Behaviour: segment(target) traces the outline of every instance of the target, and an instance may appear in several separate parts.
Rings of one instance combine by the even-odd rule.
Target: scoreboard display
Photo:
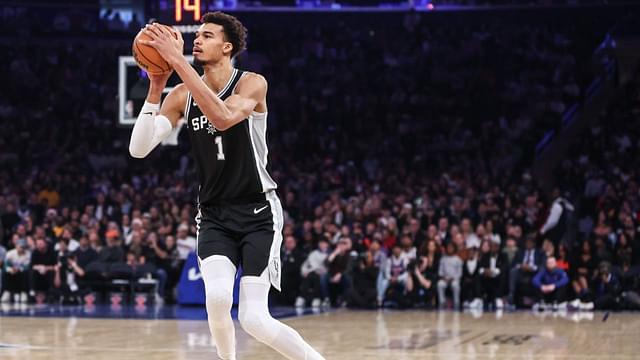
[[[163,23],[173,25],[190,25],[199,23],[201,16],[208,11],[223,10],[231,10],[237,7],[237,0],[158,0],[151,2],[147,2],[147,9],[146,13],[148,18],[154,18]]]
[[[146,12],[147,18],[154,18],[165,24],[174,25],[189,25],[198,24],[201,17],[205,12],[218,10],[223,11],[246,10],[251,9],[255,11],[261,8],[256,6],[257,2],[253,0],[156,0],[146,2]],[[295,7],[297,2],[305,2],[305,0],[261,0],[259,3],[261,7]]]
[[[146,4],[145,14],[147,19],[153,18],[164,24],[173,25],[189,25],[198,23],[201,16],[206,12],[207,6],[210,2],[209,0],[156,0],[154,1],[147,1]]]
[[[189,21],[198,22],[201,16],[201,0],[175,0],[174,13],[173,11],[174,19],[176,24],[182,23],[185,18]]]

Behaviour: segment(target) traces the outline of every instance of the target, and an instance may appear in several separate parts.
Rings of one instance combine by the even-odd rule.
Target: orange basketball
[[[141,44],[138,40],[150,40],[152,39],[141,30],[136,36],[133,42],[132,49],[133,57],[140,68],[153,75],[161,75],[172,71],[171,67],[162,57],[157,51],[156,49],[150,46]],[[170,29],[177,39],[177,35],[173,29],[165,25],[161,25]]]

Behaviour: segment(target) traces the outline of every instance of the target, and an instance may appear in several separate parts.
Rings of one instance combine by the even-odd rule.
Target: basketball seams
[[[148,68],[149,65],[152,65],[160,69],[162,73],[165,73],[171,71],[171,67],[164,61],[165,64],[167,64],[167,68],[164,67],[152,61],[146,56],[144,54],[138,43],[137,38],[134,41],[134,49],[133,54],[135,59],[136,57],[136,62],[141,65],[143,65],[138,60],[138,56],[139,56],[148,62],[147,66],[144,70],[150,73],[151,73]]]

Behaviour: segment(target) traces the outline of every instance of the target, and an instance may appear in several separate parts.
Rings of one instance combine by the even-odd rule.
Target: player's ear
[[[223,47],[223,51],[226,53],[231,53],[233,49],[233,45],[229,42],[225,42]]]

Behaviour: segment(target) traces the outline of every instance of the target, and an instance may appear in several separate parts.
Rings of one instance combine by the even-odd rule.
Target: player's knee
[[[227,292],[216,289],[207,292],[206,297],[206,305],[208,313],[217,314],[222,314],[229,313],[231,309],[232,305],[232,295]]]
[[[270,315],[260,314],[254,312],[246,311],[240,311],[238,318],[242,329],[257,340],[264,343],[268,344],[273,337],[270,332],[272,329],[268,326],[269,320]]]

